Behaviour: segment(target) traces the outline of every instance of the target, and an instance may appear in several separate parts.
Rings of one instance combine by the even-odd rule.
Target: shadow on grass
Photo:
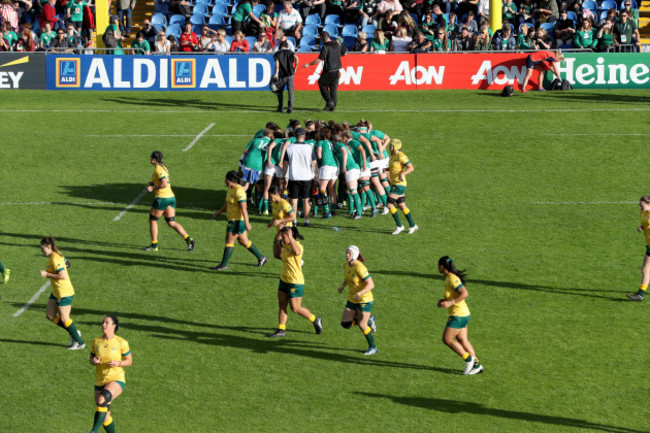
[[[131,106],[148,106],[156,108],[164,107],[173,108],[191,108],[205,110],[217,110],[224,109],[228,110],[232,109],[265,112],[275,112],[275,108],[278,104],[271,104],[267,107],[262,107],[258,104],[236,104],[203,100],[204,99],[189,99],[185,98],[173,99],[152,98],[154,99],[130,97],[122,96],[124,97],[105,97],[100,99],[103,101],[124,104]]]
[[[52,346],[60,347],[63,346],[59,343],[56,343],[40,341],[15,340],[13,339],[0,339],[0,342],[6,343],[23,344],[33,345]]]
[[[620,293],[620,290],[602,290],[571,288],[567,288],[539,285],[510,282],[475,279],[469,277],[467,282],[470,287],[472,283],[502,288],[550,293],[557,294],[595,298],[604,299],[612,301],[627,300],[621,297],[613,298],[609,296],[596,294],[597,293]],[[444,277],[436,272],[431,274],[407,271],[389,270],[379,270],[373,269],[371,273],[387,275],[391,275],[408,276],[418,278],[426,278],[444,281]]]
[[[614,433],[643,433],[642,431],[628,428],[595,423],[580,419],[537,414],[533,413],[510,410],[491,408],[479,403],[423,397],[402,397],[363,392],[354,392],[357,394],[366,397],[389,399],[395,403],[432,410],[434,411],[455,414],[461,414],[465,413],[470,414],[483,415],[515,420],[540,423],[552,426],[575,428],[579,428],[594,431],[600,431]]]
[[[254,276],[262,278],[276,279],[279,275],[258,270],[240,272],[230,269],[224,273],[218,273],[208,268],[220,263],[220,251],[215,250],[215,258],[211,260],[206,260],[189,258],[167,257],[158,252],[127,252],[122,249],[135,249],[142,250],[142,245],[137,245],[80,239],[67,237],[56,237],[57,243],[71,263],[71,268],[74,269],[76,263],[83,261],[91,261],[108,264],[110,263],[123,266],[143,266],[170,270],[209,273],[224,279],[230,276]],[[0,232],[0,240],[4,237],[19,238],[33,240],[33,245],[0,241],[0,245],[16,246],[34,249],[35,255],[46,260],[38,251],[38,243],[44,236],[38,235]],[[244,251],[240,248],[241,257],[250,256],[250,262],[230,262],[236,265],[248,265],[257,269],[257,262],[250,253]],[[178,244],[179,248],[174,250],[186,251],[184,242],[179,238]],[[97,249],[80,247],[74,245],[84,245],[101,247]],[[106,248],[121,248],[121,251],[113,251]]]
[[[596,92],[592,91],[586,92],[554,92],[535,92],[541,94],[538,95],[547,99],[551,99],[555,102],[567,101],[569,100],[584,103],[592,103],[621,104],[625,105],[630,104],[650,104],[650,97],[630,94],[623,94],[616,92]],[[632,109],[636,107],[629,107]]]
[[[335,362],[370,366],[435,371],[448,374],[459,374],[456,370],[435,367],[431,366],[382,360],[380,355],[371,358],[362,355],[363,350],[359,349],[357,356],[344,354],[350,349],[327,348],[323,343],[318,342],[319,336],[314,335],[314,342],[297,341],[290,338],[291,334],[313,334],[309,332],[289,330],[288,337],[276,339],[269,339],[265,335],[274,329],[251,327],[230,326],[202,323],[137,313],[117,312],[121,328],[146,333],[155,338],[190,342],[207,345],[222,346],[248,350],[257,353],[279,353]],[[111,311],[80,308],[73,308],[72,314],[78,324],[95,325],[99,333],[102,318]],[[91,315],[98,317],[96,322],[80,321],[77,317]],[[46,304],[36,304],[28,311],[36,310],[40,315]],[[174,325],[189,326],[200,329],[192,330],[180,329]],[[128,320],[153,322],[149,324],[134,323]],[[229,331],[235,334],[214,332],[218,330]],[[256,337],[251,337],[236,334],[250,334]],[[17,307],[23,307],[18,303],[13,303]]]
[[[97,201],[105,201],[126,206],[144,190],[146,182],[140,183],[119,183],[88,185],[67,185],[62,187],[64,193],[71,197]],[[224,187],[218,185],[219,189],[207,189],[189,188],[172,184],[172,188],[177,199],[177,204],[180,214],[184,216],[207,218],[212,218],[212,214],[187,214],[183,208],[202,210],[213,212],[224,204],[226,192]],[[104,206],[100,205],[72,204],[71,205],[96,209],[115,210],[116,206],[113,204]],[[139,204],[148,205],[153,201],[153,192],[146,195],[140,200]],[[132,209],[128,212],[148,213],[150,210]],[[117,206],[121,210],[123,206]]]

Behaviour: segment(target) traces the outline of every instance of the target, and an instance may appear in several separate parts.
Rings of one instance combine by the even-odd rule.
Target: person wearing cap
[[[304,247],[300,244],[299,240],[304,238],[299,233],[297,227],[290,227],[286,226],[280,230],[281,240],[274,243],[274,257],[282,261],[282,272],[280,278],[278,289],[279,313],[279,322],[277,330],[267,336],[271,338],[285,337],[288,318],[287,306],[289,306],[293,312],[307,319],[313,324],[316,334],[322,334],[322,318],[313,314],[307,308],[302,306],[302,300],[304,293],[305,282],[302,270],[302,258],[304,251]]]
[[[311,191],[311,187],[317,168],[317,158],[313,147],[309,144],[305,143],[306,134],[306,130],[302,128],[296,128],[295,133],[296,141],[288,145],[284,154],[283,171],[286,178],[288,174],[288,186],[290,202],[293,209],[298,209],[298,199],[302,199],[305,226],[310,226],[309,218],[311,209],[310,201]]]
[[[323,45],[318,58],[313,61],[303,65],[305,68],[315,65],[320,62],[322,63],[322,69],[320,77],[318,81],[320,92],[326,104],[324,111],[334,111],[337,104],[337,90],[340,72],[342,68],[341,57],[346,55],[347,50],[343,44],[337,39],[331,40],[328,32],[324,31],[320,35]]]
[[[375,286],[373,280],[364,264],[365,259],[357,246],[351,245],[346,250],[346,260],[343,265],[344,273],[344,280],[342,285],[338,287],[338,293],[341,294],[347,285],[349,292],[348,299],[342,315],[341,326],[346,329],[349,329],[358,324],[368,343],[368,348],[363,355],[375,355],[378,351],[374,339],[374,335],[377,331],[375,318],[372,314],[374,299],[372,292]]]
[[[289,44],[287,40],[280,41],[280,48],[273,56],[275,63],[275,71],[274,78],[278,80],[278,90],[276,94],[278,101],[277,111],[282,113],[283,107],[283,96],[285,87],[288,93],[288,102],[287,113],[292,113],[294,100],[294,74],[299,60],[293,51],[289,48]]]
[[[402,146],[401,140],[395,138],[390,141],[389,173],[391,186],[387,201],[388,208],[396,223],[396,227],[392,234],[396,235],[402,232],[404,229],[397,211],[396,205],[400,208],[407,219],[410,226],[407,234],[412,234],[420,228],[414,222],[410,209],[405,205],[405,195],[407,184],[405,176],[413,172],[414,168],[409,159],[401,150]]]

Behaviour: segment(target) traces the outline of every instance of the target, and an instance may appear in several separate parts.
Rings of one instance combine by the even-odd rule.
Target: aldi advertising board
[[[131,56],[75,56],[47,55],[47,88],[53,90],[252,90],[267,90],[273,73],[274,63],[272,55]],[[499,90],[508,85],[518,86],[525,78],[527,53],[492,54],[478,53],[434,54],[349,54],[343,58],[339,90],[369,90],[475,89]],[[626,54],[568,53],[560,66],[562,76],[569,80],[576,89],[637,88],[650,88],[650,54]],[[320,71],[319,67],[297,69],[295,81],[295,90],[316,90]],[[317,57],[317,53],[299,54],[301,66]],[[537,74],[533,74],[532,84],[536,85]]]

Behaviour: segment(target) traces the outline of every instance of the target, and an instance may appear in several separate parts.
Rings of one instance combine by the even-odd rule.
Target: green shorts
[[[649,256],[650,256],[650,246],[646,246],[646,252],[645,254]]]
[[[303,297],[304,293],[304,284],[299,284],[287,283],[281,280],[279,282],[278,291],[284,292],[291,298],[299,298]]]
[[[399,195],[404,195],[406,190],[406,186],[400,185],[392,185],[390,189],[390,194]]]
[[[123,391],[125,387],[125,382],[121,381],[115,381],[122,389]],[[95,385],[94,388],[96,391],[100,391],[104,389],[105,385],[100,385],[102,386]]]
[[[450,316],[446,325],[446,327],[457,329],[461,329],[467,327],[470,317],[469,315],[467,316]]]
[[[228,233],[237,234],[242,234],[246,232],[247,231],[245,223],[245,221],[241,220],[230,220],[232,221],[228,221],[227,227],[227,231]]]
[[[357,310],[363,312],[372,312],[373,302],[361,303],[355,303],[348,300],[346,303],[346,308],[348,308],[352,310]]]
[[[153,208],[164,211],[168,207],[176,208],[176,201],[175,197],[165,198],[156,197],[153,202],[152,205]]]
[[[56,301],[57,306],[61,307],[62,306],[69,306],[71,305],[73,300],[73,296],[58,298],[54,297],[53,292],[48,299],[52,299]]]

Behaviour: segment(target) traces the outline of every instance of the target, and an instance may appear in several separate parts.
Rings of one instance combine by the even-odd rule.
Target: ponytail
[[[461,281],[464,285],[466,274],[466,270],[462,270],[457,268],[453,260],[448,256],[443,256],[438,260],[438,265],[442,267],[449,272],[457,276]]]
[[[158,165],[162,166],[165,170],[168,170],[164,163],[163,162],[163,155],[161,151],[153,151],[151,155],[151,160],[152,158],[155,162],[157,166]]]
[[[63,257],[63,255],[56,245],[56,242],[54,237],[45,237],[40,241],[40,245],[44,246],[45,245],[49,246],[52,250]]]

